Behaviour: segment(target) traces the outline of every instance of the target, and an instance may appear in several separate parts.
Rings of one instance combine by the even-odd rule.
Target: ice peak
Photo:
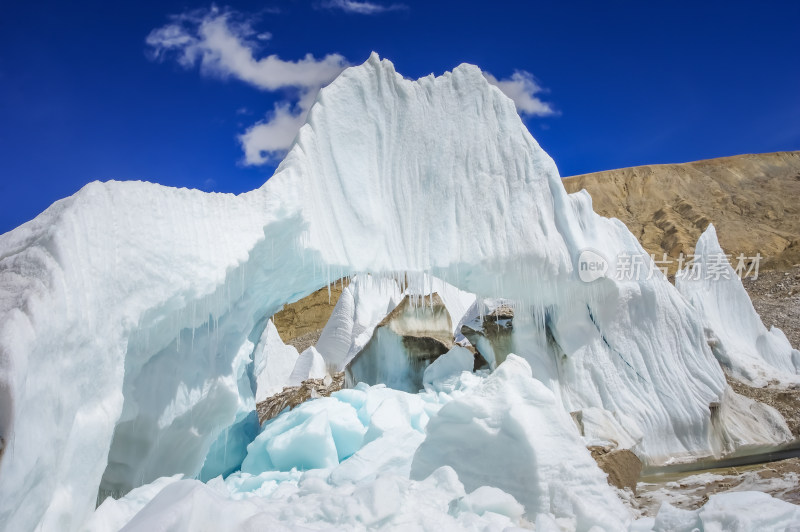
[[[473,248],[486,255],[506,255],[521,242],[541,241],[536,253],[549,254],[563,246],[555,230],[543,233],[538,229],[553,222],[515,223],[532,215],[552,219],[553,193],[566,196],[553,160],[535,142],[518,115],[513,101],[491,86],[476,66],[464,64],[440,76],[409,80],[396,73],[393,63],[374,54],[363,64],[346,70],[328,86],[321,90],[295,145],[265,189],[279,198],[283,206],[300,212],[307,223],[310,248],[318,249],[326,261],[358,271],[428,271],[439,265],[473,261]],[[519,158],[519,163],[510,168],[504,161]]]
[[[385,58],[381,58],[377,52],[373,51],[365,62],[359,65],[348,68],[345,72],[349,71],[362,69],[370,71],[374,74],[380,71],[387,73],[396,74],[402,81],[413,83],[421,83],[433,81],[443,78],[445,79],[453,76],[472,79],[477,82],[483,81],[488,91],[492,86],[484,77],[483,72],[478,66],[468,63],[461,63],[450,71],[446,71],[442,74],[438,76],[432,73],[414,80],[405,77],[398,73],[393,62]]]
[[[695,255],[697,256],[701,255],[705,256],[712,255],[724,255],[716,230],[713,224],[709,224],[705,231],[699,237],[695,247]]]

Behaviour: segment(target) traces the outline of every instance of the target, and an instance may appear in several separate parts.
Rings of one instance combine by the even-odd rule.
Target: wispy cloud
[[[250,126],[238,137],[244,153],[243,163],[247,165],[260,165],[278,161],[291,146],[321,88],[334,80],[349,63],[340,54],[330,54],[318,59],[309,54],[298,60],[284,60],[274,54],[265,55],[258,52],[272,40],[272,33],[257,31],[252,27],[256,20],[233,10],[212,7],[171,17],[169,23],[152,31],[145,39],[152,58],[159,61],[174,59],[186,69],[198,68],[202,75],[242,81],[262,90],[282,93],[283,97],[263,119]],[[514,101],[520,114],[524,116],[544,116],[557,114],[550,104],[541,100],[538,95],[544,91],[529,72],[518,70],[509,78],[499,80],[487,72],[483,75]],[[370,14],[405,8],[402,4],[380,5],[365,1],[347,0],[331,0],[326,6],[362,14]],[[242,108],[236,114],[249,114],[249,110]]]
[[[338,9],[350,13],[366,15],[370,15],[382,13],[390,11],[394,11],[407,9],[407,5],[399,3],[386,4],[379,4],[367,1],[351,0],[330,0],[321,4],[322,7],[330,9]]]
[[[329,54],[319,60],[308,54],[301,59],[293,61],[283,60],[273,53],[257,59],[256,54],[263,43],[271,39],[271,34],[254,30],[251,21],[239,13],[213,7],[170,17],[170,23],[151,32],[145,39],[153,58],[159,60],[174,58],[185,68],[190,69],[198,66],[202,74],[226,79],[234,78],[266,91],[284,91],[294,95],[297,103],[283,102],[277,103],[267,120],[256,124],[240,136],[245,155],[244,163],[250,165],[263,164],[279,156],[290,147],[319,89],[334,79],[349,64],[340,54]]]
[[[494,76],[488,72],[484,72],[484,77],[488,80],[490,84],[497,86],[501,91],[513,100],[519,113],[524,116],[545,116],[557,114],[550,104],[541,100],[537,95],[545,91],[537,82],[532,74],[523,70],[516,70],[510,78],[499,80]]]
[[[259,165],[278,162],[293,142],[299,130],[305,122],[309,111],[314,102],[319,89],[305,91],[296,103],[282,102],[275,104],[273,111],[264,119],[249,127],[243,134],[238,137],[244,151],[244,163],[250,165]]]

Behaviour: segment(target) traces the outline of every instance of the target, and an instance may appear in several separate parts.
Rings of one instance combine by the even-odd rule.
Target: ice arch
[[[572,265],[582,249],[592,248],[611,258],[622,252],[642,252],[637,241],[620,222],[596,216],[587,193],[566,194],[553,161],[538,145],[518,118],[513,102],[487,83],[478,68],[465,64],[442,76],[409,81],[396,74],[392,64],[373,55],[364,65],[349,69],[320,94],[294,146],[273,177],[260,189],[238,196],[173,189],[145,183],[94,183],[56,204],[32,221],[0,237],[0,430],[4,454],[0,466],[0,520],[11,529],[75,529],[92,509],[103,476],[113,491],[176,470],[196,475],[210,444],[233,421],[242,399],[242,360],[264,320],[284,302],[294,300],[341,276],[355,272],[433,274],[478,295],[514,298],[529,310],[528,337],[519,337],[517,351],[531,362],[536,376],[556,391],[568,411],[591,407],[617,415],[615,422],[638,437],[637,452],[653,461],[671,454],[702,454],[712,449],[708,404],[722,399],[725,380],[706,343],[697,314],[662,276],[621,283],[606,277],[589,284],[580,281]]]

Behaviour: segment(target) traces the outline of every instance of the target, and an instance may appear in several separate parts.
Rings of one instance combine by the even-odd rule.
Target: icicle
[[[228,454],[227,447],[228,449],[229,431],[229,427],[225,427],[225,440],[224,449],[223,464],[227,464],[227,458]]]

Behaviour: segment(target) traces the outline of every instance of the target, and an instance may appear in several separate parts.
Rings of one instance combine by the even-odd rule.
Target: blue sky
[[[678,162],[736,154],[800,149],[800,2],[441,2],[332,0],[213,4],[201,2],[106,2],[15,2],[5,7],[0,25],[0,232],[8,231],[93,180],[138,179],[214,191],[242,192],[259,186],[273,173],[276,161],[314,92],[345,64],[361,64],[373,50],[392,61],[406,78],[441,73],[463,62],[477,64],[514,95],[527,126],[566,175],[644,164]]]

